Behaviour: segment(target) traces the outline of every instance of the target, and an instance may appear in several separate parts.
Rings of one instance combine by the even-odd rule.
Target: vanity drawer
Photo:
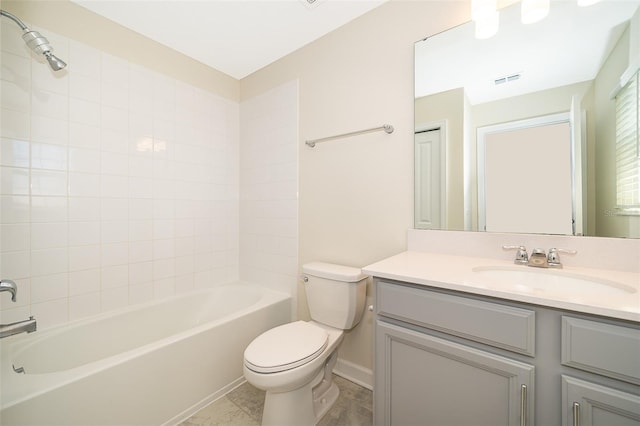
[[[561,360],[564,365],[640,385],[640,329],[595,321],[563,316],[562,321],[562,343]]]
[[[382,281],[378,281],[376,291],[376,308],[378,315],[396,319],[417,325],[511,351],[531,356],[535,356],[535,311],[441,293]]]

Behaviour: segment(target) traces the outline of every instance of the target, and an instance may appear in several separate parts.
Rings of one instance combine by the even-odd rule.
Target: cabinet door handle
[[[573,405],[573,426],[580,426],[580,405],[578,402],[574,402]]]
[[[520,421],[520,425],[522,426],[526,426],[527,422],[527,385],[522,384],[524,385],[521,385],[521,400]]]

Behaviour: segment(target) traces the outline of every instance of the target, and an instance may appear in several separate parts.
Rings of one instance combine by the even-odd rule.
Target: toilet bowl
[[[337,349],[343,338],[344,331],[353,328],[361,320],[366,292],[366,277],[359,269],[337,265],[314,262],[303,266],[304,278],[312,320],[308,321],[297,321],[271,329],[254,339],[245,350],[243,371],[247,381],[256,387],[266,391],[262,425],[285,426],[309,426],[317,424],[338,398],[339,391],[332,379],[332,372],[337,360]]]

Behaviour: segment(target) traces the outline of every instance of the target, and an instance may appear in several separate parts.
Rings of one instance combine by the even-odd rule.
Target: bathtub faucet
[[[11,280],[0,280],[0,291],[9,291],[11,294],[11,300],[16,303],[17,286],[15,282]]]
[[[37,327],[35,318],[32,315],[29,319],[8,324],[0,324],[0,338],[6,337],[24,332],[29,333],[36,331]]]

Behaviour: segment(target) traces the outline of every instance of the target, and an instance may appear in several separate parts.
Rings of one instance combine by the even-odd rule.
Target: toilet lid
[[[297,321],[274,328],[263,333],[250,343],[244,354],[245,363],[248,368],[259,373],[271,373],[288,370],[307,363],[319,356],[328,344],[328,333],[323,329],[307,322]]]

